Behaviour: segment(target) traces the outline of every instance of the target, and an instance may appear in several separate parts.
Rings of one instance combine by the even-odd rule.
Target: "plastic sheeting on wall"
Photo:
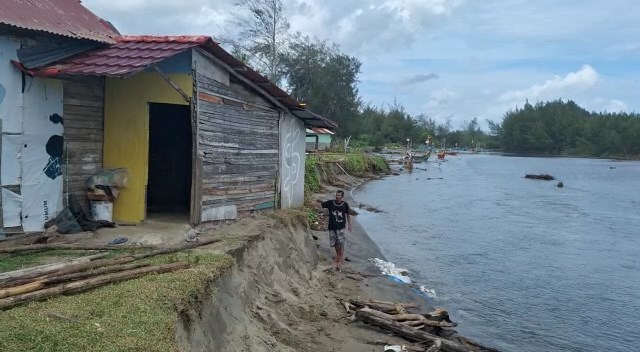
[[[0,173],[0,178],[2,186],[15,185],[19,185],[21,177],[21,165],[20,165],[22,145],[22,135],[8,135],[6,134],[2,136],[2,149]]]
[[[8,190],[3,188],[1,191],[2,201],[2,207],[3,227],[17,227],[21,226],[21,220],[22,198],[20,195]]]
[[[12,66],[10,60],[17,60],[17,50],[20,46],[20,43],[4,37],[0,37],[0,117],[3,121],[3,133],[22,133],[22,86],[21,73]]]
[[[62,85],[60,81],[45,79],[31,79],[23,95],[24,102],[22,150],[22,178],[21,191],[23,200],[22,205],[22,222],[23,230],[27,232],[43,230],[45,222],[57,215],[63,208],[62,196],[63,180],[62,172],[63,164],[63,152],[64,148],[62,111],[63,107],[62,90]]]

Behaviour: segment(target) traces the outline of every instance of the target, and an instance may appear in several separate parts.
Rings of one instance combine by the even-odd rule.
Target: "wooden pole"
[[[220,241],[219,239],[207,239],[189,243],[185,245],[168,248],[159,249],[143,253],[118,257],[111,259],[105,259],[82,263],[75,263],[66,265],[59,267],[55,270],[44,273],[32,273],[14,278],[9,282],[0,283],[4,287],[8,287],[26,284],[30,282],[39,281],[55,276],[61,276],[74,273],[86,271],[101,267],[108,266],[127,264],[137,260],[163,254],[168,254],[191,249],[211,244]]]
[[[128,280],[138,278],[151,273],[164,273],[184,269],[190,265],[186,263],[174,263],[172,264],[146,267],[112,274],[103,275],[96,277],[60,285],[45,289],[16,296],[0,299],[0,310],[6,310],[25,303],[46,299],[65,294],[78,293],[109,284]]]
[[[31,275],[40,276],[57,270],[61,268],[72,264],[76,264],[87,263],[95,259],[103,258],[109,254],[107,253],[99,253],[93,255],[82,257],[51,264],[42,265],[34,267],[23,269],[2,273],[0,273],[0,285],[4,282],[12,280],[18,278],[27,277]]]
[[[76,273],[48,278],[38,281],[34,281],[26,284],[3,289],[0,289],[0,298],[10,297],[31,292],[40,290],[47,286],[72,281],[79,280],[106,274],[134,269],[151,265],[147,263],[139,263],[137,264],[123,265],[106,267],[86,272]]]
[[[0,247],[0,254],[5,253],[18,253],[32,251],[59,250],[101,250],[99,251],[108,250],[133,249],[150,249],[157,248],[154,246],[138,246],[116,245],[89,245],[67,244],[34,244],[30,245],[7,247]]]

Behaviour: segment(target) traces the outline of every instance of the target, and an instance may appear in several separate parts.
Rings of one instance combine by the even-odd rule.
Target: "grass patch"
[[[57,297],[44,302],[36,302],[0,313],[0,351],[176,351],[175,334],[175,324],[177,320],[177,313],[181,308],[190,305],[201,293],[202,288],[232,265],[233,260],[229,255],[209,254],[195,254],[188,251],[150,258],[145,261],[155,264],[164,264],[179,261],[187,261],[193,265],[190,269],[164,274],[148,275],[142,278],[123,282],[100,288],[78,295]]]
[[[320,191],[320,181],[318,177],[317,169],[318,163],[318,157],[314,156],[307,156],[305,163],[305,195],[309,195],[316,192]]]
[[[376,173],[383,172],[387,172],[390,170],[387,161],[383,157],[377,156],[373,156],[362,154],[346,154],[343,164],[346,171],[352,174],[357,175],[361,175],[365,174],[369,172]]]

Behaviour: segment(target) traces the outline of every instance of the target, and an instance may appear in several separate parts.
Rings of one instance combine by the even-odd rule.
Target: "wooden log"
[[[360,309],[360,311],[364,311],[377,316],[383,319],[395,321],[400,322],[405,322],[410,321],[420,323],[418,324],[412,324],[412,326],[426,325],[427,326],[433,327],[448,328],[457,326],[456,324],[447,322],[439,322],[430,320],[419,314],[397,314],[393,315],[365,307]]]
[[[37,282],[33,282],[25,285],[14,287],[4,289],[0,290],[0,299],[3,298],[19,295],[39,290],[44,288],[45,284],[41,281]]]
[[[441,350],[442,344],[442,340],[438,339],[425,351],[428,352],[438,352]]]
[[[78,293],[109,284],[123,281],[138,278],[151,273],[164,273],[184,269],[190,265],[186,263],[173,263],[164,265],[146,267],[132,270],[115,273],[64,284],[25,294],[8,298],[0,299],[0,310],[6,310],[25,303],[46,299],[65,294]]]
[[[417,330],[405,325],[392,320],[388,320],[380,317],[365,310],[360,310],[355,313],[357,318],[366,323],[377,326],[387,331],[395,334],[408,340],[416,342],[425,342],[436,343],[439,339],[442,343],[441,350],[445,352],[471,352],[468,348],[450,341],[441,339],[437,336],[433,335],[421,330]]]
[[[117,272],[135,269],[151,265],[147,263],[139,263],[137,264],[124,265],[105,267],[90,271],[70,274],[43,279],[39,281],[32,282],[18,286],[0,290],[0,298],[10,297],[39,290],[47,286],[72,281],[84,279],[92,277]]]
[[[19,284],[26,284],[30,282],[43,280],[55,276],[61,276],[74,273],[86,271],[101,267],[127,264],[140,259],[164,254],[168,254],[191,249],[211,244],[220,241],[219,239],[209,239],[201,240],[197,242],[193,242],[180,246],[158,249],[138,254],[123,256],[111,259],[96,260],[90,262],[75,264],[71,264],[60,267],[53,271],[49,271],[43,274],[31,274],[19,277],[12,280],[12,286]]]
[[[154,246],[138,246],[116,245],[89,245],[67,244],[33,244],[29,245],[8,247],[0,247],[0,254],[5,253],[18,253],[32,251],[57,250],[101,250],[99,251],[108,250],[131,249],[144,249],[142,248],[150,249],[157,248]]]
[[[393,314],[397,313],[396,304],[391,302],[378,301],[374,300],[361,300],[351,299],[350,303],[359,308],[366,307],[370,307],[379,311],[387,313]],[[419,306],[409,303],[397,303],[404,308],[415,308]]]
[[[103,258],[109,254],[107,253],[99,253],[93,255],[77,258],[60,262],[32,267],[8,272],[0,273],[0,283],[17,278],[19,278],[31,275],[39,276],[47,273],[55,271],[65,266],[72,264],[87,263],[95,259]]]

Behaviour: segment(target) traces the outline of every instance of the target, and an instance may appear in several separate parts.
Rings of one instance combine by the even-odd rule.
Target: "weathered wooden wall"
[[[201,160],[199,193],[201,193],[201,222],[235,219],[240,214],[275,207],[279,159],[279,113],[260,99],[248,101],[240,91],[217,81],[200,73],[196,73],[197,90],[198,138],[198,156]]]
[[[64,136],[67,147],[65,174],[65,183],[64,187],[65,193],[76,195],[77,199],[82,201],[84,206],[89,206],[86,197],[86,180],[102,168],[103,163],[104,109],[104,78],[83,78],[64,81],[63,90],[64,98],[63,102]]]

